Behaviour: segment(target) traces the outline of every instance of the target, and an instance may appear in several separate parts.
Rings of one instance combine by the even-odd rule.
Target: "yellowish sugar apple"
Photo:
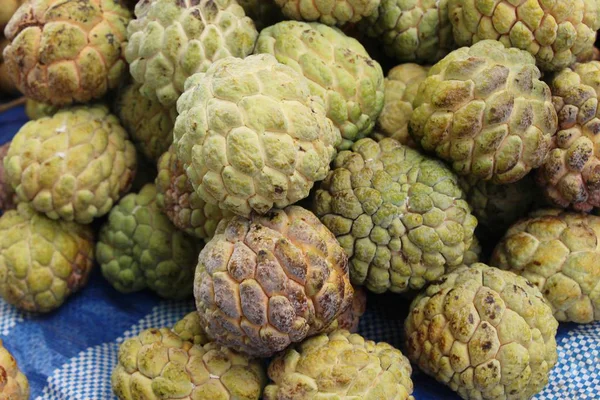
[[[143,95],[166,106],[173,106],[182,92],[187,78],[198,72],[205,72],[212,63],[222,58],[231,57],[244,58],[252,52],[258,33],[251,19],[246,16],[242,7],[234,0],[142,0],[137,3],[135,10],[136,19],[132,20],[127,28],[128,42],[124,51],[127,60],[130,64],[130,72],[136,82],[141,84],[140,90]]]
[[[550,83],[555,108],[558,115],[558,131],[552,142],[552,148],[537,174],[537,180],[548,199],[556,206],[565,208],[569,207],[579,211],[590,211],[594,208],[600,208],[600,108],[598,104],[600,97],[600,62],[594,61],[577,65],[565,69],[553,77]]]
[[[15,210],[11,210],[0,216],[0,295],[9,303],[23,310],[35,312],[49,312],[63,304],[67,297],[84,287],[94,264],[94,235],[91,227],[65,221],[54,221],[41,214],[37,213],[26,203],[20,203]]]
[[[191,342],[196,345],[204,345],[210,342],[210,338],[207,335],[196,311],[194,311],[189,313],[175,324],[171,330],[178,335],[182,340]]]
[[[570,321],[578,323],[588,323],[600,320],[600,269],[598,265],[600,258],[600,216],[575,213],[552,209],[534,211],[529,218],[519,221],[509,229],[494,251],[490,264],[496,267],[509,270],[523,276],[538,287],[548,302],[558,321]]]
[[[29,383],[26,377],[19,369],[16,361],[4,346],[2,340],[0,340],[0,398],[7,400],[28,400],[30,395]]]
[[[401,62],[433,63],[439,60],[455,47],[452,35],[452,26],[448,17],[448,0],[381,0],[379,7],[369,16],[361,21],[360,28],[365,31],[367,35],[378,40],[388,56],[392,57]]]
[[[498,41],[486,40],[477,43],[471,47],[464,47],[452,52],[429,70],[428,76],[420,85],[409,127],[413,139],[425,150],[450,163],[458,175],[467,175],[479,180],[491,180],[497,184],[511,183],[523,178],[529,171],[540,166],[549,151],[552,138],[557,131],[557,118],[548,85],[540,79],[541,74],[530,54],[516,48],[507,49]]]
[[[260,362],[213,343],[208,343],[202,346],[182,339],[167,328],[145,330],[136,337],[126,340],[120,345],[117,364],[112,373],[111,381],[113,391],[119,400],[157,399],[166,400],[186,399],[201,400],[260,400],[265,383],[265,374]]]
[[[140,93],[140,84],[131,84],[122,89],[117,98],[115,106],[117,116],[130,135],[131,139],[142,154],[149,160],[156,162],[161,155],[167,151],[173,140],[173,129],[177,115],[176,106],[165,106],[155,100],[151,100]]]
[[[322,331],[352,303],[353,289],[348,278],[347,257],[331,233],[312,213],[298,206],[291,206],[283,210],[272,210],[264,216],[253,215],[248,219],[239,216],[221,222],[213,239],[207,243],[199,257],[194,286],[196,305],[202,323],[208,335],[221,344],[253,356],[269,357],[291,344]]]
[[[352,149],[340,152],[334,161],[332,169],[315,194],[313,205],[314,212],[336,237],[350,259],[350,276],[353,284],[366,286],[370,291],[377,293],[388,291],[398,293],[420,289],[446,272],[447,268],[457,267],[463,263],[465,254],[471,246],[477,221],[464,198],[464,194],[458,185],[456,176],[442,162],[428,158],[390,138],[386,138],[379,142],[366,138],[355,143]]]
[[[448,386],[464,399],[475,399],[486,400],[499,399],[516,400],[529,399],[547,385],[549,372],[557,362],[556,335],[558,324],[538,288],[521,276],[477,263],[469,267],[463,267],[441,277],[415,298],[410,307],[410,312],[405,323],[407,357],[422,370]]]
[[[235,215],[227,210],[221,210],[218,205],[206,203],[194,190],[185,172],[182,164],[177,157],[173,145],[168,151],[161,156],[158,163],[158,174],[156,178],[157,196],[157,205],[169,218],[178,229],[198,238],[208,240],[213,236],[218,224],[223,219]]]
[[[346,400],[373,399],[398,400],[415,400],[412,395],[413,385],[411,378],[412,369],[408,360],[399,350],[384,342],[375,343],[357,334],[352,334],[345,330],[338,330],[331,333],[318,335],[288,349],[276,357],[269,366],[268,375],[272,382],[265,389],[264,400],[309,400],[342,399]]]
[[[157,192],[154,184],[147,184],[137,193],[131,193],[124,197],[109,213],[108,220],[101,228],[96,250],[98,262],[106,279],[120,292],[129,293],[141,290],[147,287],[162,297],[172,299],[180,299],[192,296],[194,270],[201,245],[195,239],[176,229],[167,217],[159,209],[156,203]]]
[[[263,214],[273,207],[281,208],[307,197],[315,181],[323,180],[329,170],[329,164],[335,154],[335,146],[340,140],[339,131],[327,117],[322,99],[311,95],[306,79],[291,68],[280,63],[271,54],[252,55],[245,59],[233,58],[222,59],[211,65],[206,73],[193,75],[186,83],[186,90],[178,102],[178,115],[174,131],[174,143],[176,152],[195,191],[205,202],[243,216],[249,216],[252,211]]]
[[[448,0],[448,11],[454,37],[458,45],[467,46],[486,39],[498,40],[506,46],[525,50],[535,56],[538,67],[545,71],[558,71],[578,61],[587,61],[592,59],[596,32],[600,27],[600,0],[485,0],[481,1],[465,0]]]
[[[126,27],[131,18],[131,13],[117,0],[84,0],[74,1],[52,0],[30,0],[23,4],[11,19],[5,30],[5,35],[12,42],[4,49],[4,58],[11,76],[21,92],[34,100],[59,106],[75,103],[85,103],[103,96],[108,90],[116,88],[127,73],[127,67],[120,47],[126,40]]]
[[[376,130],[371,136],[379,140],[386,137],[390,137],[396,140],[402,144],[414,148],[418,147],[408,132],[409,122],[413,112],[413,102],[417,95],[420,83],[426,79],[429,68],[421,65],[410,63],[401,64],[391,69],[385,79],[385,87],[384,106],[378,118],[377,123]]]
[[[285,21],[262,30],[257,41],[255,53],[266,53],[274,55],[278,61],[289,66],[306,77],[311,93],[322,98],[325,102],[327,115],[340,130],[343,141],[338,145],[338,149],[347,149],[357,140],[368,135],[373,129],[384,104],[384,76],[380,65],[370,57],[362,45],[356,39],[346,36],[341,30],[318,23],[310,23],[295,21]]]
[[[44,213],[52,219],[62,219],[85,224],[109,212],[115,202],[128,191],[135,174],[137,162],[134,145],[127,139],[127,133],[114,115],[110,114],[105,106],[82,106],[63,110],[50,117],[28,122],[19,131],[14,138],[4,162],[8,182],[12,185],[20,200],[28,202],[39,212]]]
[[[308,21],[318,21],[327,25],[343,25],[349,23],[355,23],[375,12],[381,0],[274,0],[282,9],[283,14],[290,19]]]

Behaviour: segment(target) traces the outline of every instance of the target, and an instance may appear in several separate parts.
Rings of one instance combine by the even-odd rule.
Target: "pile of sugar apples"
[[[112,377],[112,389],[119,399],[277,399],[414,399],[411,363],[467,399],[529,399],[543,389],[557,360],[556,333],[559,322],[591,323],[600,319],[600,206],[600,64],[594,44],[600,24],[600,0],[317,0],[40,0],[10,1],[0,11],[1,43],[0,88],[26,95],[29,120],[0,151],[0,296],[13,305],[28,312],[51,313],[85,285],[95,264],[117,292],[128,293],[148,289],[167,299],[195,298],[196,309],[172,327],[156,327],[122,343]],[[370,297],[387,293],[397,304],[410,304],[401,349],[354,334],[366,307],[367,291]],[[29,391],[26,379],[0,342],[0,398],[28,399]]]

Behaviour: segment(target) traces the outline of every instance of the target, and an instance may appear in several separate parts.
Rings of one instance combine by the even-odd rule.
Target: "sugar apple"
[[[60,108],[52,105],[39,102],[31,99],[27,99],[25,106],[25,112],[27,116],[30,120],[36,120],[45,117],[51,117],[58,112]]]
[[[452,26],[448,17],[447,0],[425,0],[421,1],[409,0],[381,0],[379,7],[369,16],[361,22],[360,27],[368,36],[378,39],[386,54],[402,62],[433,63],[439,60],[455,47],[452,35]]]
[[[264,400],[350,399],[415,400],[412,395],[413,385],[411,378],[412,369],[408,360],[399,350],[384,342],[376,343],[365,339],[361,336],[344,330],[338,330],[328,334],[320,334],[288,349],[276,357],[269,366],[268,375],[272,382],[265,389]]]
[[[537,288],[523,277],[478,263],[468,267],[463,267],[443,276],[429,286],[412,302],[405,326],[407,357],[422,370],[448,386],[465,399],[529,399],[547,384],[549,372],[557,362],[556,335],[558,323],[552,315],[552,311]]]
[[[141,84],[140,91],[143,95],[166,106],[173,106],[184,89],[185,79],[198,72],[205,72],[214,61],[231,56],[243,58],[252,53],[258,33],[251,19],[246,16],[242,7],[234,0],[196,0],[192,1],[170,0],[155,0],[151,1],[141,1],[136,5],[135,14],[137,18],[131,21],[127,29],[128,41],[124,51],[127,60],[130,64],[130,72],[136,82]]]
[[[398,65],[390,70],[385,80],[385,88],[384,105],[377,121],[376,131],[370,135],[376,139],[380,140],[385,137],[390,137],[409,147],[416,148],[417,146],[408,131],[408,126],[413,110],[413,102],[416,96],[420,83],[426,79],[429,67],[419,65],[411,63]]]
[[[284,18],[280,8],[276,5],[275,0],[238,0],[237,2],[241,5],[248,17],[253,20],[258,31],[262,30],[263,28],[274,24],[280,21]]]
[[[324,99],[328,116],[340,130],[343,139],[338,149],[348,149],[353,142],[369,134],[373,129],[384,104],[384,76],[380,65],[370,57],[362,45],[356,40],[347,36],[339,30],[319,23],[309,23],[294,21],[285,21],[262,30],[257,41],[255,53],[266,53],[273,54],[279,62],[286,64],[304,75],[307,79],[311,93]]]
[[[214,62],[205,74],[197,74],[186,81],[186,90],[178,102],[178,116],[174,130],[174,141],[176,152],[196,193],[207,203],[243,216],[249,216],[251,212],[265,213],[273,207],[281,208],[307,197],[314,182],[322,180],[329,170],[329,164],[335,153],[335,146],[340,140],[340,133],[326,116],[322,99],[310,95],[307,80],[291,68],[279,63],[271,54],[249,56],[245,59],[229,58]]]
[[[600,217],[591,215],[566,212],[555,209],[544,209],[532,213],[530,217],[519,221],[510,228],[493,252],[490,264],[499,268],[509,270],[523,276],[538,287],[548,302],[557,320],[562,322],[571,321],[578,323],[587,323],[600,320],[600,269],[597,264],[600,259]]]
[[[178,299],[190,297],[192,293],[194,270],[200,247],[198,242],[175,228],[166,216],[160,212],[156,203],[156,187],[152,184],[146,184],[139,193],[132,193],[124,197],[111,211],[106,222],[102,227],[96,248],[97,258],[105,278],[120,292],[129,293],[148,288],[165,298]]]
[[[471,213],[455,175],[439,161],[430,159],[390,138],[383,139],[379,142],[366,138],[355,143],[352,149],[340,152],[335,160],[331,171],[315,193],[313,211],[333,233],[350,258],[350,275],[353,285],[364,285],[372,292],[381,293],[389,290],[398,293],[410,290],[418,290],[444,273],[447,267],[455,267],[462,264],[465,253],[472,243],[477,220]]]
[[[11,142],[8,142],[0,146],[0,211],[6,211],[14,208],[17,201],[16,195],[11,185],[6,180],[4,165],[3,161],[7,154],[10,146]]]
[[[272,210],[264,216],[253,214],[250,218],[236,217],[221,222],[213,238],[200,253],[194,286],[196,305],[202,323],[208,335],[221,344],[253,356],[269,357],[292,343],[301,341],[306,337],[321,332],[352,303],[353,289],[349,281],[346,256],[332,234],[312,213],[298,206],[290,206],[283,210]]]
[[[211,239],[218,224],[222,219],[235,215],[227,210],[221,210],[218,205],[206,203],[194,190],[176,154],[173,145],[160,158],[158,164],[159,172],[156,179],[157,197],[157,204],[160,210],[165,213],[176,227],[188,234],[201,239]]]
[[[141,94],[139,90],[142,85],[136,84],[132,84],[123,88],[120,92],[116,100],[115,107],[116,113],[123,125],[129,133],[136,146],[143,155],[151,161],[156,162],[163,153],[167,151],[173,140],[173,127],[177,116],[176,105],[166,107],[157,101],[149,99]]]
[[[600,207],[600,134],[600,110],[598,103],[600,96],[600,62],[594,61],[584,64],[577,64],[558,73],[551,81],[552,99],[558,115],[558,132],[553,139],[552,148],[537,174],[537,179],[547,198],[553,205],[565,208],[569,207],[579,211],[589,211],[594,207]]]
[[[194,311],[188,314],[174,325],[172,331],[176,334],[183,340],[192,342],[193,344],[203,346],[211,341],[201,324],[198,313]]]
[[[113,370],[111,380],[113,392],[121,400],[154,399],[169,400],[182,399],[205,400],[260,400],[265,383],[265,374],[259,361],[247,358],[215,343],[208,343],[203,346],[182,339],[167,328],[145,330],[136,337],[126,340],[120,345],[117,365]]]
[[[30,98],[42,102],[59,106],[69,105],[74,102],[85,103],[101,97],[109,90],[117,87],[127,73],[127,67],[121,51],[121,45],[126,41],[126,27],[132,15],[118,0],[81,0],[75,1],[53,0],[30,0],[23,4],[11,19],[5,30],[5,35],[12,42],[4,51],[4,58],[11,76],[20,91]]]
[[[600,0],[581,0],[557,1],[535,0],[496,0],[492,1],[448,0],[448,11],[454,37],[458,45],[467,46],[485,39],[500,40],[505,46],[525,50],[534,55],[539,69],[546,71],[558,71],[578,61],[588,61],[592,56],[596,32],[600,27]]]
[[[343,25],[349,23],[355,23],[375,12],[381,0],[322,0],[318,1],[308,0],[274,0],[281,8],[284,15],[290,19],[308,21],[318,21],[327,25]]]
[[[33,208],[53,219],[59,218],[84,224],[90,223],[95,218],[105,215],[120,197],[129,190],[136,170],[136,155],[134,146],[127,138],[127,134],[115,116],[104,106],[82,106],[62,110],[49,118],[43,118],[29,122],[22,127],[13,139],[4,163],[7,180],[13,187],[20,200],[30,202]]]
[[[510,226],[520,218],[524,216],[531,210],[538,195],[538,189],[531,174],[529,174],[522,179],[516,182],[504,185],[498,185],[488,181],[480,181],[466,177],[461,177],[458,182],[466,194],[467,201],[471,207],[473,213],[477,218],[479,226],[485,227],[488,231],[502,235]]]
[[[29,383],[26,377],[19,369],[16,361],[4,346],[2,341],[0,338],[0,398],[7,400],[28,400],[30,393]]]
[[[413,105],[414,109],[409,126],[409,131],[415,141],[426,150],[449,162],[459,175],[468,175],[481,180],[491,180],[498,185],[518,181],[532,169],[540,166],[548,152],[551,140],[557,129],[557,116],[551,101],[550,89],[540,78],[540,73],[529,53],[516,49],[505,49],[501,42],[486,40],[469,47],[464,47],[454,51],[430,69],[427,79],[421,83]]]
[[[361,287],[355,287],[353,297],[352,304],[333,321],[323,332],[325,333],[329,333],[339,329],[344,329],[353,333],[357,332],[360,319],[365,312],[367,299],[366,291]]]
[[[0,296],[6,301],[25,311],[38,312],[49,312],[63,304],[67,297],[84,287],[94,263],[94,234],[90,227],[66,221],[55,221],[35,212],[27,203],[19,203],[16,209],[5,212],[0,219]]]

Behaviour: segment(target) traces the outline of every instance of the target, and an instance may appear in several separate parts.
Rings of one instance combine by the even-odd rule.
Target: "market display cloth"
[[[105,281],[97,266],[87,286],[79,293],[70,297],[60,309],[48,315],[38,316],[20,312],[0,299],[0,337],[29,380],[32,392],[31,400],[114,400],[110,385],[110,374],[117,361],[118,346],[125,340],[148,328],[170,327],[179,319],[194,309],[193,300],[176,302],[162,300],[148,292],[125,295],[118,293]],[[534,399],[555,400],[585,400],[600,399],[600,323],[588,325],[561,324],[557,338],[560,359],[552,372],[549,385]],[[360,321],[359,333],[371,340],[387,342],[402,349],[402,325],[409,303],[398,295],[369,295],[367,312]],[[415,384],[414,396],[418,400],[460,399],[451,390],[415,370],[412,377]],[[0,145],[8,141],[27,120],[22,107],[0,115]]]

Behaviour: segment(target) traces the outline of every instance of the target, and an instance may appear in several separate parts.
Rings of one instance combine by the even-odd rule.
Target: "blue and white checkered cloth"
[[[81,292],[73,296],[56,312],[43,316],[38,316],[20,312],[0,300],[0,337],[17,360],[21,369],[28,377],[32,391],[32,400],[114,400],[110,385],[110,374],[117,361],[118,346],[123,341],[150,327],[169,327],[194,308],[192,301],[174,302],[159,300],[156,296],[145,292],[128,295],[119,294],[105,282],[99,271],[95,269],[87,287]],[[557,339],[559,350],[559,361],[551,373],[550,382],[541,394],[536,396],[536,400],[585,400],[600,399],[600,323],[586,325],[565,324],[560,326]],[[360,321],[359,332],[368,339],[387,342],[401,349],[402,325],[409,303],[398,296],[389,295],[377,296],[369,295],[367,314]],[[414,395],[417,400],[460,399],[451,390],[415,370],[413,377],[415,385]],[[22,108],[0,115],[0,144],[8,141],[26,120]]]

